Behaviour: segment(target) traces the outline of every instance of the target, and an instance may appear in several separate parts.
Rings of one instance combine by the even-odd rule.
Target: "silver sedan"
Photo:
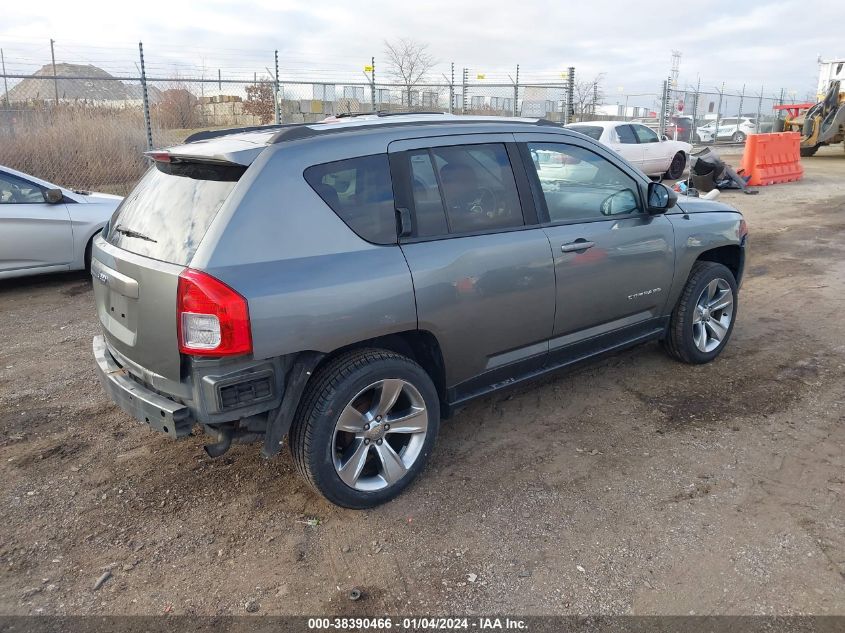
[[[91,240],[105,225],[123,198],[105,193],[80,192],[66,189],[20,172],[0,166],[0,279],[52,272],[87,269],[90,262]]]

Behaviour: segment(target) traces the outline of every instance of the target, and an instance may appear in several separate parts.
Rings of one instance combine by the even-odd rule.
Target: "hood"
[[[92,203],[119,201],[123,199],[121,196],[98,192],[78,191],[71,192],[81,201]]]
[[[676,207],[681,213],[729,212],[740,213],[736,208],[717,200],[708,200],[700,198],[690,197],[679,195],[677,200]]]

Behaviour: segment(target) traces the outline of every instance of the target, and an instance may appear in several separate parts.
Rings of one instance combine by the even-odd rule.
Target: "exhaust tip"
[[[207,455],[211,458],[219,457],[226,453],[230,448],[232,443],[233,429],[226,427],[219,427],[214,429],[217,441],[214,443],[204,445],[204,449]]]

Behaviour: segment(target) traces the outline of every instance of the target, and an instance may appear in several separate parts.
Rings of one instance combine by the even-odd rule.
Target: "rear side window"
[[[162,261],[185,265],[189,263],[215,216],[237,183],[237,179],[247,168],[236,165],[177,164],[157,163],[144,176],[116,210],[109,224],[108,242],[127,251]]]
[[[395,244],[397,239],[394,199],[388,159],[385,153],[312,166],[305,170],[304,175],[307,182],[328,206],[361,238],[377,244]]]

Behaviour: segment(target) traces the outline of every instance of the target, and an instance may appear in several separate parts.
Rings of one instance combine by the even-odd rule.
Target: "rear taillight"
[[[250,354],[252,347],[247,300],[225,284],[206,273],[186,268],[179,276],[177,295],[177,329],[180,352],[191,355],[222,356]]]

